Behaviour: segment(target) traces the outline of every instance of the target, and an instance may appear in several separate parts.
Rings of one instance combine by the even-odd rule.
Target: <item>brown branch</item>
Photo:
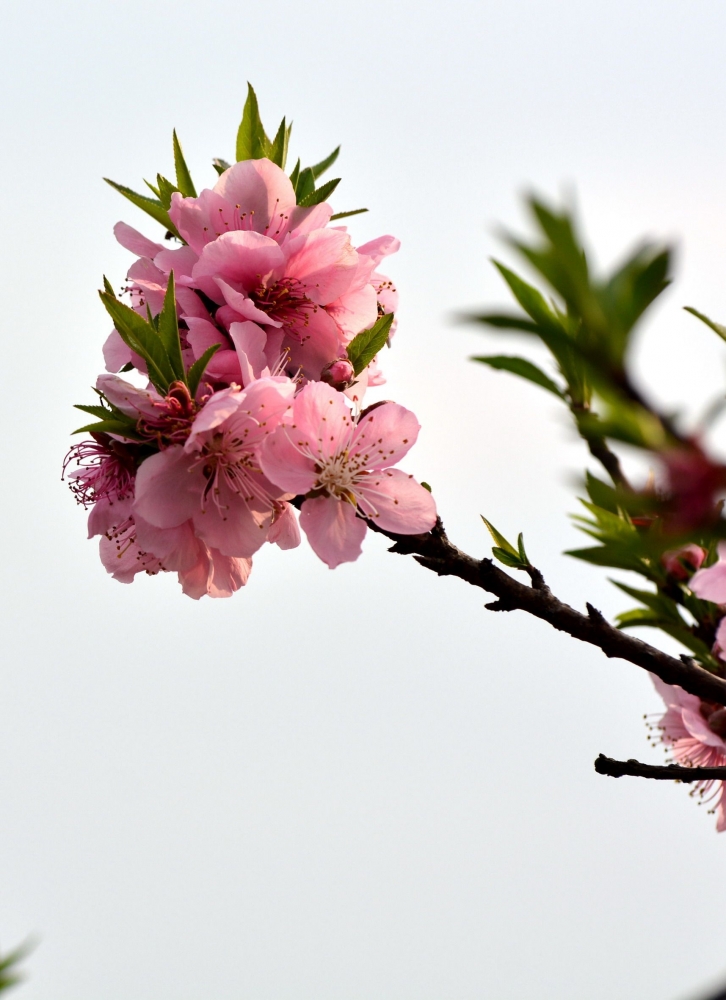
[[[658,780],[675,780],[685,783],[713,780],[726,780],[726,767],[722,766],[706,767],[689,767],[672,764],[666,765],[653,765],[642,763],[633,759],[626,761],[619,761],[600,754],[593,764],[598,774],[606,775],[618,778],[625,775],[648,778]]]
[[[706,670],[689,657],[674,657],[610,625],[600,612],[588,604],[588,615],[580,613],[553,595],[538,570],[531,566],[528,571],[532,582],[531,587],[507,575],[488,558],[477,560],[461,551],[450,542],[439,519],[431,531],[422,535],[397,535],[383,530],[369,520],[369,526],[392,540],[394,544],[389,551],[412,556],[423,566],[441,576],[453,576],[496,596],[498,600],[485,606],[492,611],[522,610],[545,621],[556,629],[599,648],[609,657],[621,658],[653,673],[666,683],[679,685],[685,690],[705,700],[726,706],[726,681]]]

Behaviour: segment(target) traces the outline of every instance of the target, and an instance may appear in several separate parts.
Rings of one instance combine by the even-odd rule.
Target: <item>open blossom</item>
[[[273,432],[288,407],[296,385],[286,377],[270,377],[255,381],[245,389],[233,387],[216,392],[202,407],[193,419],[185,442],[172,444],[143,461],[136,476],[133,512],[158,529],[173,529],[191,521],[195,535],[209,547],[227,556],[249,558],[265,541],[274,520],[284,514],[283,502],[290,498],[286,491],[266,478],[260,466],[259,450],[267,436]]]
[[[660,741],[669,748],[674,762],[686,766],[726,766],[726,707],[702,701],[696,696],[688,693],[678,686],[666,684],[651,674],[656,689],[665,702],[667,710],[656,725],[660,733]],[[716,812],[718,833],[726,830],[726,782],[710,780],[695,783],[692,795],[698,797],[701,802],[712,803],[711,812]]]
[[[383,403],[355,418],[341,394],[325,383],[309,383],[298,393],[286,418],[263,444],[260,455],[261,465],[267,477],[292,494],[307,494],[301,509],[300,522],[314,551],[331,568],[359,557],[367,525],[358,512],[388,531],[405,534],[418,534],[430,530],[436,521],[436,507],[431,494],[410,476],[392,467],[404,457],[415,442],[420,428],[414,414],[396,403]]]
[[[174,528],[158,529],[133,512],[131,499],[114,503],[105,500],[95,506],[89,518],[89,537],[101,534],[100,557],[105,568],[117,581],[130,584],[140,571],[152,576],[160,572],[176,571],[184,593],[197,600],[205,595],[215,598],[229,597],[247,582],[252,568],[252,559],[229,557],[209,547],[194,534],[192,524],[188,521]]]
[[[345,228],[326,228],[333,210],[326,204],[305,208],[295,205],[295,192],[287,175],[270,160],[240,161],[222,174],[214,187],[191,199],[174,192],[169,215],[187,244],[174,250],[152,242],[121,222],[115,230],[120,243],[140,257],[129,272],[133,305],[142,313],[148,304],[154,314],[160,310],[170,271],[175,275],[178,311],[184,327],[183,346],[187,364],[198,358],[213,342],[221,345],[207,371],[213,381],[245,383],[238,361],[234,326],[245,323],[255,324],[263,335],[264,364],[273,373],[282,357],[291,373],[300,368],[306,378],[318,379],[324,366],[338,358],[356,334],[372,326],[380,313],[393,311],[397,298],[392,283],[375,269],[383,258],[398,249],[398,241],[388,235],[354,249]],[[130,361],[143,371],[144,367],[114,331],[104,349],[108,369],[117,371]]]

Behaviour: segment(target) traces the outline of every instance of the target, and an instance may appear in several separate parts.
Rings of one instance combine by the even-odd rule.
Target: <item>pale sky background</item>
[[[680,309],[686,303],[726,319],[725,5],[719,0],[521,0],[265,3],[5,1],[0,16],[3,335],[3,659],[0,698],[0,943],[4,950],[32,932],[40,939],[22,1000],[682,1000],[726,976],[726,839],[680,786],[597,777],[591,764],[597,753],[652,760],[641,715],[659,706],[646,675],[516,614],[496,616],[483,610],[485,595],[453,580],[439,580],[369,537],[361,560],[331,572],[306,549],[260,552],[249,586],[229,601],[189,601],[171,574],[122,586],[106,576],[85,533],[85,516],[58,477],[79,402],[88,401],[109,326],[95,293],[104,272],[118,285],[132,258],[113,241],[112,226],[120,218],[155,236],[155,225],[101,182],[103,174],[140,189],[142,177],[171,171],[171,127],[177,127],[198,187],[213,183],[212,156],[231,157],[247,79],[255,84],[270,128],[285,114],[295,120],[292,155],[315,161],[342,142],[337,210],[367,205],[371,214],[350,221],[356,243],[390,231],[403,241],[388,269],[401,290],[400,329],[386,361],[387,395],[414,409],[425,428],[405,467],[432,484],[451,537],[475,555],[489,551],[480,512],[511,537],[524,530],[528,550],[559,594],[581,608],[587,598],[611,614],[628,606],[600,572],[560,555],[580,540],[565,516],[576,509],[572,482],[586,459],[553,400],[540,391],[466,361],[470,353],[508,351],[513,345],[452,322],[461,308],[506,303],[504,289],[489,263],[499,224],[524,230],[519,195],[532,187],[554,197],[574,189],[598,260],[608,264],[644,233],[679,245],[678,277],[637,346],[661,400],[699,410],[724,385],[726,347]]]

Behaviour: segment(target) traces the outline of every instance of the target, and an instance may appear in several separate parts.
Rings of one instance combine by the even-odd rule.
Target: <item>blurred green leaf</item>
[[[557,385],[537,366],[531,362],[521,357],[500,355],[491,355],[489,356],[473,356],[471,360],[483,363],[495,369],[507,371],[536,384],[564,400],[564,395]]]
[[[361,214],[368,212],[368,208],[359,209],[335,213],[331,217],[331,221],[337,220]]]
[[[223,174],[226,170],[230,168],[230,164],[225,160],[221,158],[215,158],[212,160],[212,164],[218,175]]]
[[[712,320],[692,307],[684,307],[685,310],[700,320],[711,329],[719,335],[722,339],[726,340],[726,326],[720,324]]]

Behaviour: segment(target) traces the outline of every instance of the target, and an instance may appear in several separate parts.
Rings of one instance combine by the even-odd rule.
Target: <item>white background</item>
[[[553,398],[466,360],[470,353],[508,351],[512,344],[453,322],[461,309],[507,302],[491,264],[499,224],[526,231],[519,195],[532,187],[554,198],[574,190],[599,263],[607,266],[644,233],[678,242],[678,280],[637,342],[638,362],[660,400],[698,412],[723,385],[725,346],[680,309],[685,303],[726,318],[725,6],[718,0],[484,0],[267,3],[5,0],[0,17],[2,227],[0,231],[3,653],[0,696],[0,942],[5,949],[32,932],[41,939],[19,997],[43,1000],[680,1000],[726,975],[726,840],[680,786],[597,777],[591,765],[596,753],[659,760],[646,744],[642,713],[659,707],[647,676],[522,616],[486,613],[483,594],[455,581],[438,579],[369,537],[360,561],[331,572],[306,549],[260,552],[249,586],[231,600],[191,602],[169,574],[123,586],[107,577],[85,535],[85,516],[58,478],[78,402],[89,401],[109,324],[95,293],[104,272],[119,285],[132,258],[113,242],[111,227],[120,217],[156,237],[156,226],[101,182],[103,174],[140,189],[142,177],[172,170],[170,131],[177,127],[198,187],[214,183],[211,156],[231,157],[247,79],[255,84],[269,129],[285,114],[295,120],[292,155],[315,161],[343,142],[336,209],[372,208],[350,224],[356,243],[390,231],[404,244],[388,268],[401,290],[400,324],[383,393],[413,408],[425,428],[405,467],[432,484],[450,535],[475,555],[489,551],[480,512],[511,537],[523,529],[530,554],[562,597],[581,607],[589,598],[611,615],[629,604],[597,571],[560,555],[581,541],[568,522],[585,456]]]

